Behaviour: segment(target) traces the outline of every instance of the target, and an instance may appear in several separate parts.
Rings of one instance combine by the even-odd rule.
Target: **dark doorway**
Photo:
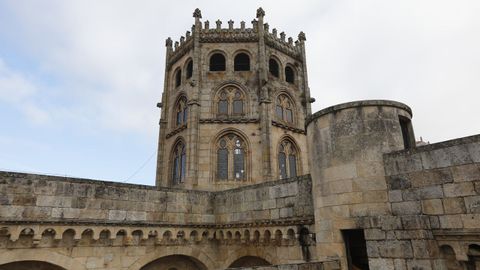
[[[348,264],[348,270],[369,270],[367,250],[366,247],[366,241],[364,235],[364,231],[359,229],[360,230],[343,230],[342,233],[345,242]]]

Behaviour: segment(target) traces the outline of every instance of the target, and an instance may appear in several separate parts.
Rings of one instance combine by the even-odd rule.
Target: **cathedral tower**
[[[309,89],[305,56],[305,35],[301,31],[296,41],[275,29],[269,30],[269,25],[264,22],[265,12],[260,7],[249,28],[243,20],[237,29],[232,20],[227,22],[228,27],[222,27],[222,21],[218,20],[211,26],[209,21],[201,22],[201,11],[197,8],[193,14],[195,22],[191,29],[175,43],[169,37],[166,41],[166,65],[161,107],[161,112],[156,180],[157,186],[209,190],[220,190],[301,175],[309,172],[305,131],[305,118],[311,114]]]

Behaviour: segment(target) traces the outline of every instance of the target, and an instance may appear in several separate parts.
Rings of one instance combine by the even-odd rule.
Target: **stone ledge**
[[[475,135],[454,139],[436,143],[420,146],[410,149],[406,149],[392,152],[384,154],[384,157],[391,158],[402,156],[408,156],[412,154],[426,152],[439,149],[455,146],[473,143],[480,143],[480,134]]]
[[[328,107],[317,112],[308,117],[306,121],[306,127],[311,122],[316,119],[324,115],[332,113],[338,111],[350,108],[360,107],[375,106],[382,106],[395,107],[407,111],[412,117],[413,115],[411,108],[407,105],[403,103],[395,101],[389,100],[363,100],[359,101],[356,101],[344,103]]]

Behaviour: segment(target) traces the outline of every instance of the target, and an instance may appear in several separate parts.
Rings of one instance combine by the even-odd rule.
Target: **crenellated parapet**
[[[221,20],[217,20],[211,23],[208,19],[201,24],[201,11],[197,8],[193,14],[196,23],[192,26],[191,32],[187,31],[185,35],[180,37],[179,41],[172,42],[171,38],[167,38],[167,61],[169,66],[177,61],[189,51],[193,49],[194,39],[196,38],[195,31],[198,31],[198,38],[200,43],[239,43],[258,42],[262,31],[266,45],[280,51],[293,58],[300,60],[302,59],[302,46],[305,39],[305,35],[302,31],[296,40],[288,36],[283,32],[278,33],[275,27],[269,32],[269,24],[264,22],[263,26],[259,24],[259,18],[263,19],[265,12],[260,7],[257,11],[257,19],[253,19],[248,28],[245,21],[241,21],[236,28],[234,20],[229,20],[225,25]]]

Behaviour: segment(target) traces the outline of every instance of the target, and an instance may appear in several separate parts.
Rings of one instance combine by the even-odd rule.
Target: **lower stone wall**
[[[230,268],[228,269],[247,270],[302,270],[337,270],[341,269],[339,261],[334,260],[334,261],[311,262],[310,263],[288,264],[279,265],[265,266],[252,267],[234,268]]]

